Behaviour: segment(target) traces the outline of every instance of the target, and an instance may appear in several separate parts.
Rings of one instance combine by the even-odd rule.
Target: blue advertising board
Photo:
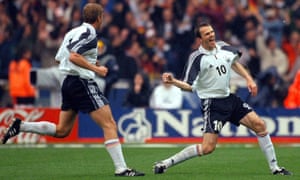
[[[157,110],[146,108],[119,108],[115,109],[112,109],[114,117],[118,126],[119,136],[124,139],[124,142],[189,142],[202,137],[202,132],[203,122],[200,109],[189,109],[167,110]],[[271,109],[256,109],[256,111],[266,123],[270,136],[284,138],[288,141],[295,142],[300,142],[300,109],[293,110],[281,109],[282,108],[275,109],[269,108]],[[79,138],[103,138],[103,131],[90,119],[88,115],[79,113]],[[229,138],[255,138],[255,134],[243,126],[236,127],[228,123],[227,123],[220,133],[220,137]],[[165,141],[158,141],[163,139]]]

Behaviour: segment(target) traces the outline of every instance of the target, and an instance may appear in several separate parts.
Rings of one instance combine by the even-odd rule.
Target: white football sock
[[[258,141],[261,149],[264,153],[266,157],[270,168],[272,172],[277,169],[279,169],[277,162],[276,156],[275,152],[274,147],[270,138],[269,134],[267,134],[267,135],[263,137],[257,136],[258,137]]]
[[[167,168],[171,166],[175,165],[184,161],[192,158],[198,156],[203,155],[200,143],[199,145],[193,144],[195,145],[191,145],[185,148],[181,151],[174,155],[169,158],[162,161],[166,166]]]
[[[45,121],[42,121],[38,122],[22,122],[20,126],[20,131],[23,132],[28,132],[35,133],[43,135],[47,135],[54,136],[56,132],[56,125],[53,123]]]
[[[111,139],[104,142],[106,148],[110,155],[112,159],[116,170],[115,173],[119,173],[122,172],[127,169],[127,166],[125,162],[122,150],[121,145],[119,141],[119,139]]]

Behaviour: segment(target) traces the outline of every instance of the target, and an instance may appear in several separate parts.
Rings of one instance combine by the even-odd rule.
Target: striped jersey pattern
[[[232,63],[236,61],[242,54],[234,47],[229,45],[222,41],[216,42],[216,48],[210,51],[206,50],[201,46],[190,55],[187,63],[185,67],[183,80],[191,85],[193,90],[201,99],[214,98],[220,98],[229,96],[230,92],[230,87],[231,67]]]
[[[87,23],[83,23],[82,25],[71,30],[66,34],[60,47],[55,57],[56,61],[60,62],[59,68],[64,74],[69,75],[77,75],[83,78],[87,79],[91,79],[95,77],[95,73],[94,72],[78,66],[74,64],[69,60],[70,52],[75,52],[82,55],[89,63],[95,64],[97,59],[97,36],[95,28],[91,25]]]

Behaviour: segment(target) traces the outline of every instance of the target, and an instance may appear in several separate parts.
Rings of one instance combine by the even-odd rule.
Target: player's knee
[[[208,145],[210,146],[202,146],[202,150],[204,155],[206,155],[211,153],[215,150],[215,146]]]
[[[57,129],[55,136],[57,138],[63,138],[67,137],[70,133],[70,131],[65,129]]]
[[[266,129],[266,126],[263,120],[259,120],[261,121],[256,121],[254,124],[254,128],[257,135],[260,136],[264,136],[268,133]]]
[[[114,129],[116,130],[117,128],[117,126],[114,120],[108,120],[110,121],[105,121],[107,122],[103,123],[103,127],[101,128]]]

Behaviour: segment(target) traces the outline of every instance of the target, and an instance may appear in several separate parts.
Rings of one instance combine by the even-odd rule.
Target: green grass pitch
[[[184,146],[164,147],[141,147],[125,145],[123,147],[124,155],[129,166],[145,172],[147,176],[141,177],[114,177],[114,170],[112,162],[108,154],[103,146],[97,146],[95,147],[86,145],[82,148],[78,148],[64,147],[56,148],[52,145],[43,148],[35,147],[28,147],[12,145],[0,145],[0,180],[12,180],[16,179],[21,180],[93,180],[97,179],[106,180],[121,179],[128,178],[148,180],[189,180],[198,179],[217,180],[221,179],[240,180],[255,179],[259,180],[270,179],[300,179],[300,164],[299,160],[300,154],[299,147],[275,146],[278,158],[279,164],[285,167],[294,173],[292,177],[277,176],[271,175],[267,163],[263,154],[258,146],[245,147],[245,145],[225,146],[219,146],[213,154],[199,158],[195,158],[173,167],[167,170],[166,174],[153,175],[152,168],[154,162],[170,156],[184,148]]]

